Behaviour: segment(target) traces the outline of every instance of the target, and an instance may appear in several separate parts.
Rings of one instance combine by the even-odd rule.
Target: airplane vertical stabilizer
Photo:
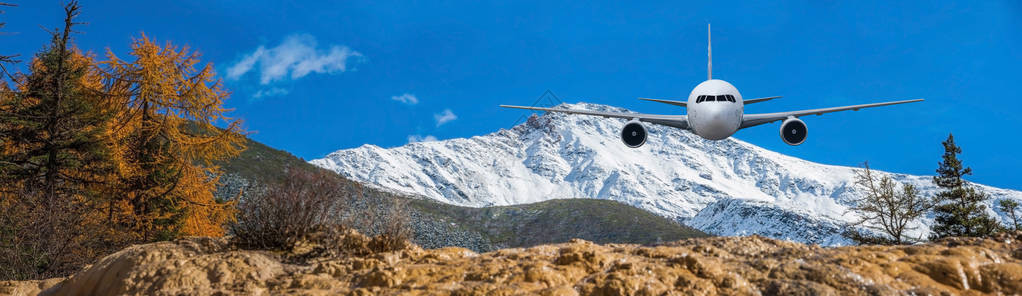
[[[707,80],[712,80],[712,54],[711,33],[711,26],[708,22],[707,33],[708,31],[708,64],[707,66],[708,76]]]

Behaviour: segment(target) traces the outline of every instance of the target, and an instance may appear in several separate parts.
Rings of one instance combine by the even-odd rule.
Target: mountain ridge
[[[589,198],[617,200],[696,227],[706,232],[721,235],[757,234],[809,243],[840,245],[851,243],[839,233],[856,215],[847,212],[847,204],[863,192],[852,183],[855,168],[814,163],[768,150],[733,138],[717,141],[707,141],[687,131],[647,124],[650,138],[642,148],[626,148],[617,137],[625,120],[555,113],[540,116],[533,115],[523,124],[484,135],[431,142],[419,142],[391,148],[382,148],[372,145],[339,150],[309,163],[337,172],[348,178],[398,192],[422,195],[445,203],[474,207],[521,204],[556,198]],[[1022,200],[1022,192],[975,184],[978,188],[991,195],[987,211],[1003,221],[1004,215],[989,207],[994,201],[1005,198]],[[928,177],[879,172],[901,182],[914,184],[923,195],[933,195],[937,190]],[[579,103],[560,105],[567,108],[617,112],[632,112],[625,109],[595,104]],[[783,211],[756,219],[739,222],[750,208]],[[923,237],[933,217],[927,217],[913,223],[912,237]],[[828,229],[826,235],[801,233],[799,224],[818,224]],[[792,230],[788,233],[777,233],[778,226]],[[712,208],[716,214],[699,212]]]
[[[413,194],[396,193],[392,190],[367,189],[358,191],[363,200],[388,199],[400,199],[406,201],[411,228],[414,234],[413,242],[426,248],[436,248],[452,246],[467,248],[477,252],[482,252],[511,247],[529,247],[537,244],[566,242],[578,238],[603,243],[623,243],[654,244],[660,241],[670,241],[687,238],[708,236],[706,234],[671,220],[625,204],[604,200],[566,200],[548,201],[510,206],[474,208],[445,204]],[[283,150],[276,149],[250,139],[246,143],[247,149],[238,157],[220,164],[224,172],[215,195],[219,200],[228,200],[258,191],[260,187],[281,181],[288,176],[287,170],[321,170]],[[347,185],[361,187],[360,183],[338,176],[337,181]]]

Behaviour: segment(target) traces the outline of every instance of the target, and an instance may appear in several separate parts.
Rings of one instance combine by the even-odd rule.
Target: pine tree
[[[5,192],[23,194],[27,191],[38,192],[44,209],[61,204],[74,196],[88,194],[107,178],[114,168],[110,164],[109,140],[105,132],[112,118],[107,111],[106,98],[93,90],[100,87],[102,80],[94,65],[93,58],[70,46],[70,34],[74,25],[73,18],[78,15],[77,2],[71,2],[65,8],[65,28],[54,33],[51,43],[35,56],[29,67],[30,73],[15,77],[15,90],[5,89],[0,97],[0,144],[0,183]]]
[[[200,57],[186,48],[179,48],[169,43],[161,47],[144,35],[132,43],[132,61],[122,60],[108,50],[109,61],[103,62],[106,67],[107,91],[116,95],[123,109],[119,111],[116,132],[122,184],[120,206],[127,209],[128,221],[144,240],[167,239],[182,235],[198,235],[219,236],[224,234],[223,225],[234,219],[233,204],[216,201],[212,194],[221,172],[214,162],[238,156],[244,147],[240,121],[227,116],[223,103],[229,95],[216,75],[211,64],[196,69]],[[216,127],[217,123],[224,124],[224,128]]]
[[[32,267],[35,271],[21,270],[19,274],[54,276],[75,268],[95,248],[79,248],[85,242],[98,237],[95,226],[100,225],[89,216],[102,198],[102,190],[113,175],[114,167],[111,161],[110,138],[107,134],[111,121],[107,97],[95,90],[101,87],[102,79],[91,56],[71,46],[71,34],[78,11],[78,4],[72,0],[66,7],[63,30],[55,30],[50,44],[43,48],[31,61],[28,73],[14,76],[15,89],[0,87],[0,208],[0,218],[14,235],[0,237],[0,243],[15,250],[15,255],[32,262],[20,266]],[[2,262],[3,267],[12,268],[10,262]]]
[[[1018,209],[1020,205],[1017,201],[1009,199],[1003,199],[999,201],[998,206],[1001,211],[1008,215],[1011,220],[1012,231],[1013,230],[1017,231],[1021,230],[1019,222],[1019,216]]]
[[[976,190],[967,184],[963,177],[972,173],[971,168],[965,167],[957,156],[962,152],[961,148],[955,144],[953,135],[949,134],[947,140],[943,142],[944,150],[943,159],[936,171],[938,175],[933,178],[934,183],[944,190],[937,194],[938,205],[934,208],[935,216],[935,223],[932,229],[931,239],[947,237],[980,237],[987,236],[997,231],[1000,227],[995,220],[986,215],[986,207],[981,203],[988,199],[988,195]]]
[[[0,125],[0,136],[7,149],[0,151],[8,166],[5,174],[0,178],[8,182],[25,181],[23,185],[39,189],[48,201],[66,195],[80,193],[82,185],[92,184],[100,181],[110,171],[108,143],[104,133],[111,118],[104,108],[104,97],[94,91],[101,85],[101,77],[95,69],[92,57],[85,55],[70,45],[70,33],[78,12],[78,5],[73,2],[66,7],[67,16],[64,29],[53,34],[52,43],[41,51],[32,61],[29,74],[16,78],[17,90],[4,101],[5,114]]]

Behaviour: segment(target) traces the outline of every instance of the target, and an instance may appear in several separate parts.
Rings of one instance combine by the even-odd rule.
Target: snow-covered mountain
[[[474,207],[521,204],[561,198],[593,198],[617,200],[677,220],[706,232],[721,235],[758,234],[771,237],[827,245],[848,244],[840,234],[845,224],[856,219],[853,213],[846,213],[847,203],[863,192],[853,184],[854,168],[819,164],[776,153],[733,138],[720,141],[707,141],[689,132],[667,127],[647,125],[650,139],[638,149],[626,148],[617,137],[625,120],[552,113],[541,116],[531,116],[528,121],[509,130],[504,129],[487,135],[430,142],[420,142],[387,149],[372,145],[337,151],[309,163],[338,172],[351,179],[404,193],[421,195],[447,203]],[[924,194],[931,195],[937,190],[929,176],[890,174],[895,180],[913,184]],[[992,196],[991,202],[1006,198],[1022,200],[1022,192],[977,185],[982,190]],[[565,108],[623,112],[628,110],[601,105],[579,103],[560,106]],[[910,235],[924,237],[929,231],[930,217],[916,223],[917,228]],[[1005,213],[996,213],[988,203],[988,211],[1003,220]]]

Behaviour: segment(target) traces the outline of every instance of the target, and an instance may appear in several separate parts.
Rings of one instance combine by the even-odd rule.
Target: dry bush
[[[370,249],[379,252],[383,252],[404,249],[414,235],[410,226],[411,220],[407,199],[402,197],[374,190],[366,190],[362,184],[348,180],[344,180],[347,190],[358,198],[350,200],[343,217],[344,223],[359,231],[374,238]]]
[[[859,220],[851,226],[860,226],[889,235],[890,239],[861,234],[852,233],[847,236],[861,243],[892,244],[900,244],[913,240],[905,236],[905,232],[914,228],[907,225],[926,214],[934,204],[933,200],[920,195],[914,186],[910,184],[900,184],[888,176],[876,176],[867,163],[863,163],[863,170],[856,171],[855,181],[857,185],[865,189],[864,195],[853,200],[848,210],[859,214]]]
[[[408,246],[413,234],[411,228],[409,227],[410,219],[406,200],[397,198],[389,198],[380,203],[366,216],[371,220],[366,224],[375,226],[377,230],[373,239],[370,243],[370,249],[376,252],[386,252],[404,249]]]
[[[292,250],[296,242],[312,234],[338,225],[336,217],[350,195],[345,194],[344,187],[326,172],[317,170],[313,171],[293,169],[288,172],[288,177],[280,183],[269,186],[261,192],[243,199],[238,204],[237,222],[230,227],[238,245],[245,248],[251,248],[281,250]]]
[[[409,218],[404,200],[388,196],[366,196],[361,184],[345,180],[331,172],[320,170],[291,169],[286,180],[268,186],[259,192],[242,199],[239,204],[237,222],[231,226],[238,247],[287,251],[298,259],[318,256],[347,255],[362,255],[377,252],[399,250],[407,247],[412,234],[408,224]]]
[[[40,279],[67,276],[101,257],[112,253],[133,242],[124,238],[124,232],[117,229],[117,225],[106,223],[101,214],[84,198],[60,196],[55,200],[47,202],[41,193],[31,190],[19,190],[17,194],[9,193],[0,193],[0,280],[19,280]],[[45,208],[43,204],[51,204]]]

